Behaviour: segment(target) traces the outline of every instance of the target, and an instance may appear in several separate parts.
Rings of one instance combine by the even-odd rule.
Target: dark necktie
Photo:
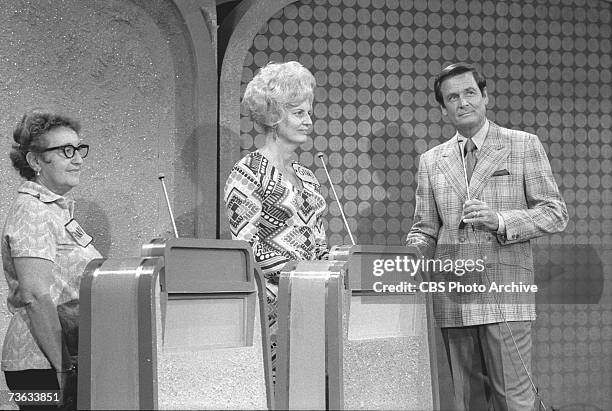
[[[468,138],[464,147],[465,163],[468,183],[470,180],[476,164],[476,155],[475,157],[476,146],[472,139]]]

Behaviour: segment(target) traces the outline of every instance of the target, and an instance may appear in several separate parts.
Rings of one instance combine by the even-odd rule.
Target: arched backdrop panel
[[[139,256],[141,245],[156,237],[172,235],[172,228],[158,177],[163,171],[180,236],[216,238],[217,211],[217,109],[208,99],[216,99],[217,81],[215,32],[216,14],[214,0],[154,0],[112,1],[80,0],[23,2],[18,0],[6,0],[0,9],[0,99],[4,102],[0,121],[0,185],[3,194],[0,200],[0,215],[2,222],[22,180],[11,166],[8,156],[12,142],[11,131],[26,110],[36,107],[61,111],[81,121],[83,128],[81,136],[91,147],[89,156],[84,162],[81,185],[70,193],[76,200],[76,219],[94,239],[95,245],[105,257]],[[0,284],[0,334],[3,338],[10,317],[5,305],[6,285],[3,280]],[[0,389],[7,389],[1,375]]]
[[[419,154],[451,137],[454,130],[444,122],[434,98],[432,78],[444,64],[459,61],[472,61],[491,79],[488,117],[502,126],[521,129],[537,134],[547,151],[556,180],[567,203],[571,221],[564,233],[539,239],[536,257],[541,279],[554,291],[538,299],[539,317],[534,326],[533,374],[548,405],[590,404],[605,410],[612,408],[612,207],[611,3],[606,1],[498,1],[300,0],[284,7],[258,28],[244,62],[241,85],[243,90],[258,68],[271,61],[299,60],[316,75],[318,88],[315,94],[312,139],[298,150],[299,161],[314,170],[328,199],[327,232],[331,244],[346,244],[350,242],[316,152],[326,152],[331,177],[341,199],[351,229],[359,244],[401,244],[412,223]],[[240,157],[262,145],[265,140],[253,128],[251,121],[243,112],[240,123]]]
[[[249,49],[257,32],[264,26],[271,16],[296,0],[243,0],[236,7],[229,16],[225,18],[223,23],[219,30],[219,47],[220,53],[223,57],[219,79],[219,222],[220,238],[231,238],[224,209],[223,196],[224,185],[232,167],[240,158],[240,103],[243,92],[241,85],[243,81],[243,73],[242,68],[248,56]]]

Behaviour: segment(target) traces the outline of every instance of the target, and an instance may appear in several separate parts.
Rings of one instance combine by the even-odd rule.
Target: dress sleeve
[[[505,224],[505,235],[497,235],[502,244],[509,244],[527,241],[544,235],[563,231],[568,223],[568,213],[566,204],[560,193],[552,172],[550,164],[544,148],[536,135],[529,135],[523,158],[524,176],[523,183],[528,209],[507,210],[499,212]]]
[[[279,253],[261,241],[259,225],[262,218],[262,199],[259,190],[261,186],[259,178],[252,170],[242,163],[238,163],[232,170],[225,185],[224,194],[224,200],[232,238],[249,242],[253,250],[255,260],[260,266],[264,274],[268,276],[278,272],[290,259]]]
[[[12,213],[8,218],[4,236],[9,245],[12,257],[30,257],[46,259],[54,262],[57,250],[56,241],[52,219],[48,217],[46,210],[42,209],[36,204],[28,202],[23,202],[16,205]]]

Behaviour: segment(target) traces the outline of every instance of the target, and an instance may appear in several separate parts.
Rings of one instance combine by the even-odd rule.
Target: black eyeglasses
[[[57,146],[48,148],[41,151],[41,153],[56,150],[61,149],[65,157],[69,159],[73,158],[77,150],[82,158],[87,157],[89,150],[89,145],[82,144],[76,147],[71,144],[67,144],[65,145]]]

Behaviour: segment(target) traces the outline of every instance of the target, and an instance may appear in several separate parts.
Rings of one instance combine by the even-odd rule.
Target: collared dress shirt
[[[19,291],[19,281],[15,270],[14,259],[19,257],[40,258],[53,262],[51,273],[53,280],[49,293],[54,304],[58,305],[79,297],[79,289],[81,277],[86,266],[92,259],[101,258],[100,254],[91,243],[85,247],[79,245],[64,226],[73,218],[74,201],[53,193],[45,187],[32,181],[25,181],[18,190],[18,194],[8,214],[1,241],[3,268],[8,287],[7,306],[12,315],[3,344],[1,368],[4,371],[17,371],[29,369],[48,369],[53,367],[36,342],[30,331],[30,320]]]
[[[485,121],[485,123],[477,133],[472,137],[472,141],[473,141],[476,147],[475,156],[478,160],[478,151],[483,145],[489,130],[490,125],[489,121]],[[505,233],[505,225],[502,215],[496,212],[498,219],[498,225],[497,234],[502,235]],[[457,131],[455,137],[459,140],[460,153],[463,155],[466,142],[467,142],[467,138],[463,136]]]

